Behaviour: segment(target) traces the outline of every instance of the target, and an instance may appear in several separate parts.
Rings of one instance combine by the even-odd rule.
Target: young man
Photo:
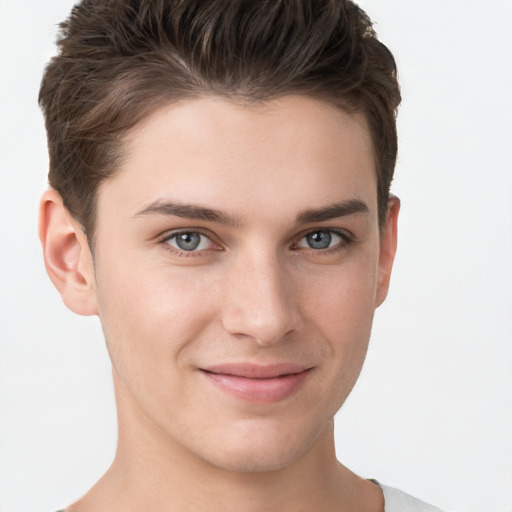
[[[47,270],[67,306],[76,313],[100,317],[112,363],[119,424],[118,446],[114,463],[97,484],[66,511],[315,511],[386,512],[438,510],[402,493],[357,476],[335,458],[333,418],[355,384],[366,354],[374,311],[386,297],[396,247],[397,199],[388,195],[397,151],[395,115],[400,99],[393,56],[377,39],[365,14],[353,2],[338,0],[280,1],[82,0],[63,26],[59,52],[46,69],[40,95],[49,138],[51,187],[41,199],[40,232]]]

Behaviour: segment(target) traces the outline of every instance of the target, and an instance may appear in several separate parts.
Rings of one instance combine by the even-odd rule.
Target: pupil
[[[190,251],[195,249],[199,246],[200,242],[200,235],[197,233],[182,233],[176,236],[176,242],[180,249],[187,251]]]
[[[317,249],[324,249],[329,247],[332,238],[330,233],[325,231],[318,231],[320,232],[315,232],[308,235],[307,238],[308,245],[312,248]]]

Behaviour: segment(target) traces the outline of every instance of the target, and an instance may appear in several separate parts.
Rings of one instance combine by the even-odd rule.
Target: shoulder
[[[380,486],[383,492],[385,504],[385,508],[384,512],[443,512],[439,508],[432,506],[397,489],[386,486],[378,482],[374,482]]]

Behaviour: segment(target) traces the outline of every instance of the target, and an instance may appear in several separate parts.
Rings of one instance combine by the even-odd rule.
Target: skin
[[[80,225],[68,214],[55,190],[46,191],[41,202],[40,231],[47,270],[67,306],[77,313],[100,316],[112,364],[119,423],[118,449],[111,468],[84,498],[68,508],[68,512],[132,510],[181,511],[383,511],[381,489],[344,468],[335,458],[333,418],[355,384],[366,354],[374,312],[386,296],[396,245],[397,200],[390,201],[388,217],[381,233],[378,222],[375,164],[369,135],[363,116],[345,113],[314,98],[289,96],[257,106],[243,107],[214,96],[185,101],[161,108],[127,135],[125,159],[117,175],[100,184],[94,262]],[[263,366],[290,363],[309,370],[289,396],[275,400],[235,395],[215,385],[204,369],[229,362]],[[198,249],[186,252],[178,246],[176,231],[199,237]],[[196,219],[198,207],[214,210],[218,216]],[[310,243],[316,239],[331,237],[326,249]]]

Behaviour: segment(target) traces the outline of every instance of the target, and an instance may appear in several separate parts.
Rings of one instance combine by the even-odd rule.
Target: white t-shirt
[[[384,495],[385,507],[384,512],[443,512],[439,508],[432,506],[397,489],[386,486],[376,481],[372,480],[381,487]]]

